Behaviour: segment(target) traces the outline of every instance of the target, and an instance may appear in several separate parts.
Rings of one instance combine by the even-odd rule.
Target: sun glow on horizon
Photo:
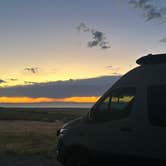
[[[35,98],[31,97],[9,97],[3,96],[5,97],[0,97],[0,103],[14,103],[12,104],[21,103],[44,103],[61,102],[68,102],[85,103],[92,103],[96,102],[99,98],[99,96],[85,96],[81,97],[77,96],[64,98],[55,98],[39,97]]]

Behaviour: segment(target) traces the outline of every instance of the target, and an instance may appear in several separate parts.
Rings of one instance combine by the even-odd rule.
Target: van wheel
[[[88,152],[80,149],[70,149],[67,154],[67,157],[64,165],[67,166],[86,166],[90,165],[91,162],[90,157],[88,154]]]

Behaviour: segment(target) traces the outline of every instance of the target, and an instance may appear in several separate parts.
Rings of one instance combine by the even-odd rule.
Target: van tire
[[[67,166],[86,166],[91,165],[91,161],[90,156],[88,152],[89,151],[84,150],[80,148],[73,148],[69,149],[67,153],[66,158],[64,165]]]

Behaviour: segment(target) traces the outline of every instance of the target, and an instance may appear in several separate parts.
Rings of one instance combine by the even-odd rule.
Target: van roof
[[[138,66],[135,68],[131,70],[121,77],[111,88],[115,89],[119,87],[126,87],[133,86],[135,87],[140,86],[144,87],[152,85],[166,84],[166,54],[154,54],[156,55],[149,54],[149,55],[142,57],[135,62],[141,66]]]
[[[137,64],[141,65],[156,64],[166,63],[166,53],[164,54],[149,54],[146,56],[144,56],[140,58],[137,60],[136,61]]]
[[[163,56],[165,57],[164,62],[161,62],[157,60],[159,62],[152,62],[154,61],[153,57],[151,62],[151,60],[149,61],[147,60],[143,63],[142,61],[141,63],[139,62],[141,65],[131,70],[121,77],[113,86],[113,88],[115,88],[125,86],[136,86],[134,87],[141,86],[145,86],[162,84],[166,84],[166,54]],[[151,55],[156,57],[158,55]],[[145,58],[146,60],[146,57]]]

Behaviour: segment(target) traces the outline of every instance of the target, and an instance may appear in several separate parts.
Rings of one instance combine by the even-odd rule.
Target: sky
[[[71,0],[69,1],[63,0],[1,0],[0,2],[0,67],[0,102],[32,102],[42,98],[41,102],[48,101],[52,102],[58,99],[64,101],[70,97],[77,97],[75,100],[79,101],[78,97],[84,97],[83,100],[94,101],[98,98],[99,93],[85,94],[66,94],[61,99],[61,95],[57,96],[37,95],[37,96],[20,93],[20,88],[34,87],[30,91],[35,87],[42,85],[49,86],[51,81],[56,86],[58,81],[69,83],[71,79],[83,81],[87,79],[99,78],[103,79],[103,75],[111,78],[115,76],[119,77],[131,69],[137,66],[135,62],[139,57],[152,53],[165,53],[166,39],[166,0],[113,0]],[[14,91],[13,95],[9,95],[8,90]],[[7,91],[7,93],[2,93],[1,91]],[[92,97],[89,100],[85,97]],[[55,87],[54,92],[56,93]]]

